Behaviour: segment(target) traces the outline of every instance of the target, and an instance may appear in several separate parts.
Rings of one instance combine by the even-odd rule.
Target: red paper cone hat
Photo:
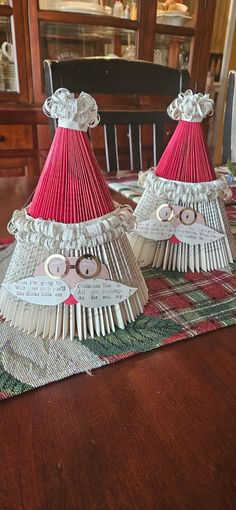
[[[44,112],[53,118],[59,118],[58,127],[32,201],[28,209],[28,214],[34,218],[38,218],[66,223],[79,223],[103,216],[115,209],[114,204],[90,143],[86,132],[88,128],[95,127],[99,121],[96,102],[90,95],[82,92],[77,100],[67,89],[60,88],[53,95],[44,102]]]
[[[192,90],[188,90],[184,93],[180,93],[167,109],[168,115],[175,120],[179,120],[178,125],[155,170],[156,176],[174,181],[180,181],[192,183],[208,182],[216,179],[215,171],[208,150],[202,126],[202,120],[209,114],[213,114],[213,102],[208,95],[198,94],[193,94]]]

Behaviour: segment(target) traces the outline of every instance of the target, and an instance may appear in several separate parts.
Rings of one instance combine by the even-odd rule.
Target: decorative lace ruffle
[[[161,202],[170,201],[176,203],[180,201],[184,203],[196,203],[207,202],[210,200],[214,200],[217,198],[223,198],[225,191],[228,186],[225,180],[222,178],[207,182],[193,183],[174,181],[156,176],[154,168],[152,168],[147,171],[139,173],[139,182],[141,186],[147,189],[158,197]]]
[[[200,122],[208,115],[213,115],[214,111],[214,102],[209,96],[209,94],[196,93],[194,94],[191,90],[187,90],[184,92],[180,93],[176,99],[171,103],[167,109],[167,112],[170,117],[175,120],[182,120],[190,122]]]
[[[58,119],[58,126],[87,132],[88,128],[93,128],[97,126],[100,120],[100,116],[98,114],[98,109],[97,104],[94,98],[85,92],[81,92],[77,99],[73,96],[75,95],[65,88],[60,88],[54,92],[54,94],[46,99],[43,106],[43,110],[46,115],[52,118]]]
[[[66,250],[97,246],[109,241],[129,232],[133,229],[135,221],[132,210],[129,206],[120,207],[108,214],[99,218],[78,224],[71,224],[59,223],[51,220],[35,219],[28,215],[26,209],[15,211],[8,225],[8,231],[13,234],[18,242],[33,244],[44,247],[48,249],[64,249]]]

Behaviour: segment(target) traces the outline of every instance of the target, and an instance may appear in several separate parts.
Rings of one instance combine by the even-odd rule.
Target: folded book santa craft
[[[129,208],[114,204],[89,141],[86,131],[99,123],[96,101],[89,95],[82,91],[78,99],[66,89],[60,88],[44,102],[44,110],[46,114],[59,120],[58,127],[32,201],[28,208],[15,212],[9,224],[9,232],[15,235],[16,245],[0,291],[0,313],[13,327],[46,339],[75,338],[84,339],[109,333],[117,327],[123,328],[141,313],[147,300],[147,290],[145,282],[134,256],[126,235],[134,226],[134,217]]]
[[[144,192],[135,210],[137,223],[135,229],[129,236],[130,244],[141,267],[150,265],[168,270],[189,271],[208,271],[227,267],[234,259],[236,254],[234,241],[230,228],[223,199],[227,189],[227,184],[224,179],[217,179],[213,165],[209,155],[201,122],[208,115],[213,114],[213,103],[208,94],[195,94],[188,90],[184,93],[180,93],[177,99],[172,102],[167,111],[171,118],[180,121],[156,168],[145,172],[140,172],[139,180],[144,188]]]

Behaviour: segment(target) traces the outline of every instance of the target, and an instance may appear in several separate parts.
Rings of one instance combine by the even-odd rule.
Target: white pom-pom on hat
[[[190,122],[200,122],[208,115],[213,115],[214,111],[214,100],[210,99],[209,94],[205,94],[199,93],[194,94],[191,90],[187,90],[186,92],[180,93],[176,99],[171,103],[167,109],[167,112],[170,117],[175,120],[182,120]]]
[[[84,92],[81,92],[78,98],[75,98],[73,93],[71,93],[67,88],[58,88],[54,94],[46,99],[43,105],[43,110],[46,115],[52,118],[58,119],[58,126],[87,132],[88,128],[93,128],[97,126],[100,120],[98,113],[98,108],[95,99],[90,95]]]

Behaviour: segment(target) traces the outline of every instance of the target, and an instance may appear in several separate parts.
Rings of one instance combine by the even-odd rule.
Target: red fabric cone
[[[201,122],[190,122],[180,120],[174,133],[155,169],[155,174],[160,177],[172,180],[194,183],[201,182],[207,182],[216,179],[215,171],[208,150]]]
[[[40,178],[32,201],[28,209],[28,214],[35,218],[47,219],[65,223],[78,223],[102,216],[114,210],[115,208],[108,187],[102,174],[86,133],[82,131],[58,127]]]

